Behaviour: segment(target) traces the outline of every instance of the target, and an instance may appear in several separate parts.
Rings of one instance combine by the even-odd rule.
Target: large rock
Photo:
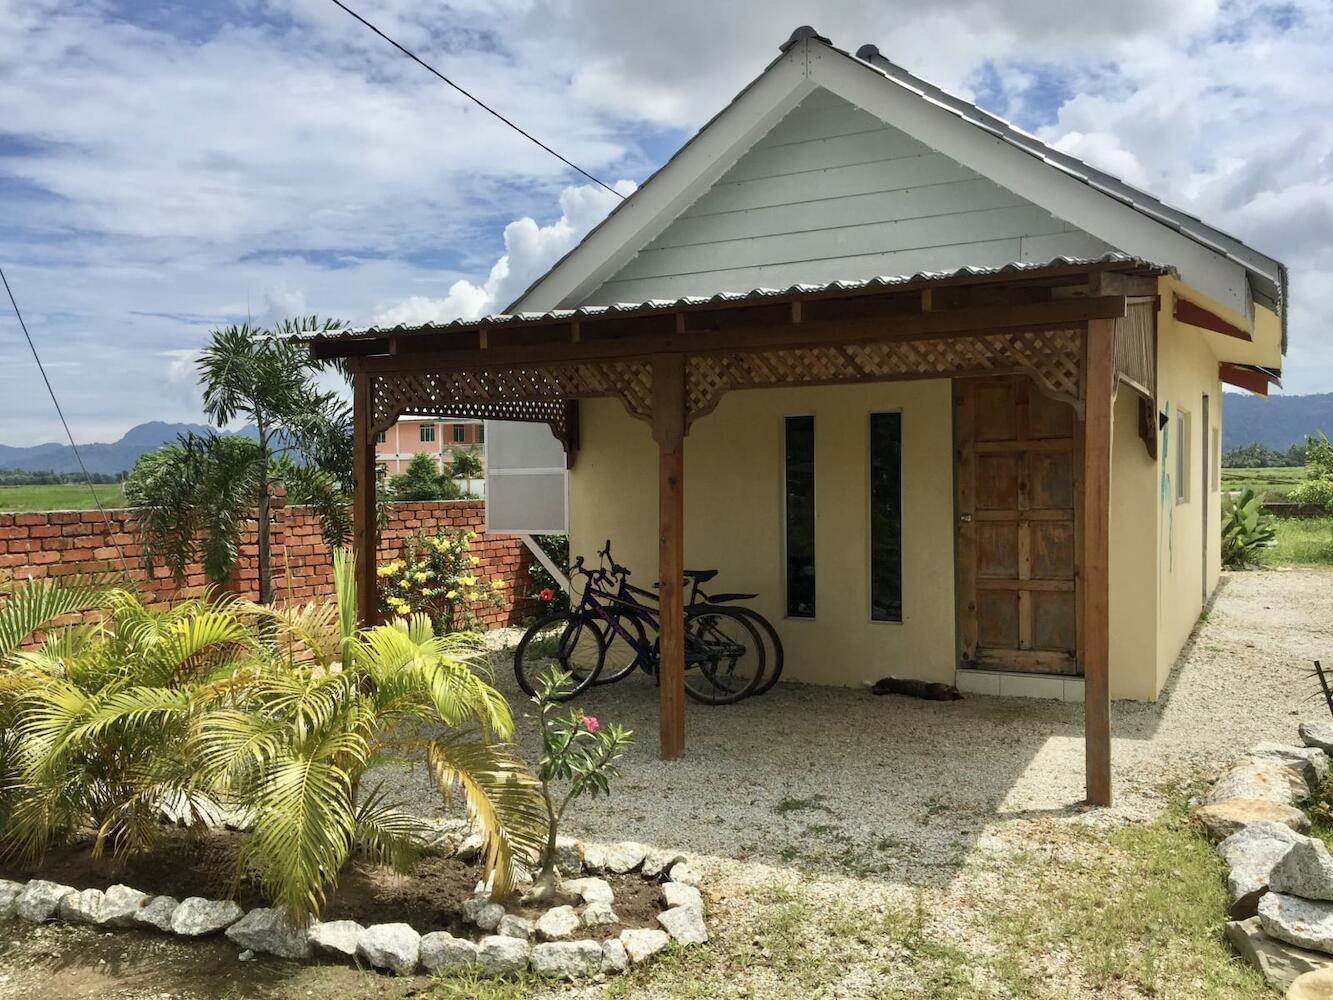
[[[698,888],[682,883],[672,881],[663,884],[662,889],[663,898],[668,908],[687,906],[693,906],[703,913],[703,901],[702,896]]]
[[[290,959],[304,959],[309,957],[312,951],[306,928],[296,925],[284,911],[274,908],[257,908],[250,911],[226,929],[225,934],[227,938],[244,949]]]
[[[611,938],[602,942],[602,953],[603,957],[602,964],[603,970],[609,972],[622,972],[628,967],[629,963],[628,953],[619,939]]]
[[[664,911],[658,915],[658,921],[677,942],[684,945],[707,943],[709,937],[705,927],[701,909],[693,906],[679,906]]]
[[[593,927],[619,924],[620,919],[615,912],[611,903],[602,901],[586,904],[581,914],[581,920],[584,926]]]
[[[490,976],[511,975],[524,971],[528,966],[531,947],[527,941],[516,938],[497,935],[482,938],[478,948],[478,961],[484,974]]]
[[[1280,823],[1300,833],[1306,833],[1310,828],[1310,820],[1302,811],[1294,807],[1261,799],[1236,799],[1203,805],[1194,811],[1194,818],[1202,827],[1209,838],[1215,842],[1223,840],[1250,824],[1266,821]]]
[[[420,963],[427,972],[444,971],[478,963],[478,946],[470,941],[452,936],[446,932],[441,931],[423,935],[420,941]]]
[[[1271,741],[1258,743],[1247,752],[1251,758],[1272,760],[1297,772],[1312,791],[1325,778],[1329,770],[1329,759],[1325,751],[1316,747],[1294,746]]]
[[[658,878],[668,871],[672,865],[685,860],[684,855],[674,852],[656,849],[650,849],[646,854],[641,867],[641,872],[645,878]]]
[[[103,926],[122,928],[134,926],[138,913],[150,898],[147,894],[124,884],[115,884],[105,890],[99,922]]]
[[[14,903],[15,914],[23,920],[38,923],[50,920],[55,916],[61,900],[76,891],[73,887],[40,879],[29,881],[17,896]]]
[[[1301,839],[1287,850],[1273,867],[1270,876],[1270,886],[1273,891],[1313,900],[1333,900],[1333,859],[1324,843],[1319,839],[1306,837]]]
[[[669,872],[670,880],[698,888],[703,881],[700,873],[686,862],[678,862],[670,867]]]
[[[1274,864],[1302,837],[1283,824],[1265,821],[1250,824],[1224,840],[1218,846],[1219,854],[1230,869],[1227,880],[1228,895],[1230,902],[1229,915],[1236,921],[1255,915],[1259,898],[1268,891],[1270,874]]]
[[[197,897],[188,897],[175,908],[171,919],[170,930],[180,936],[196,937],[215,933],[223,930],[241,918],[244,910],[235,902],[230,900],[218,901]]]
[[[579,874],[583,868],[584,851],[582,843],[570,837],[557,837],[555,855],[555,865],[558,871],[564,874]]]
[[[1299,736],[1306,746],[1320,749],[1329,754],[1333,754],[1333,721],[1324,720],[1303,722],[1298,727]]]
[[[464,920],[474,924],[484,930],[492,931],[497,928],[506,911],[503,905],[491,901],[488,895],[478,894],[465,901],[462,906],[462,913]]]
[[[153,897],[140,908],[133,916],[134,926],[151,927],[164,932],[171,932],[174,915],[180,904],[175,898],[170,896],[161,895]]]
[[[603,959],[603,950],[600,943],[590,940],[547,942],[532,948],[530,963],[532,970],[540,974],[557,976],[563,979],[571,980],[593,975],[601,971]]]
[[[457,859],[462,862],[471,862],[477,860],[484,845],[484,839],[480,834],[474,833],[466,837],[460,844],[456,852]]]
[[[514,914],[507,914],[501,920],[496,930],[499,935],[517,938],[524,940],[529,939],[535,931],[535,924],[530,920]]]
[[[1333,951],[1333,903],[1307,900],[1269,890],[1258,903],[1258,915],[1264,930],[1268,935],[1298,946],[1327,953]]]
[[[620,936],[620,941],[632,963],[639,964],[667,946],[670,941],[670,936],[666,931],[650,928],[623,930]]]
[[[583,860],[582,867],[584,871],[595,874],[601,873],[606,870],[606,865],[608,850],[604,845],[592,843],[582,843]]]
[[[1333,957],[1291,945],[1264,933],[1259,917],[1252,917],[1242,921],[1231,921],[1226,924],[1226,934],[1235,951],[1246,961],[1258,969],[1269,982],[1281,988],[1288,985],[1305,972],[1333,966]]]
[[[1310,791],[1304,780],[1296,771],[1272,759],[1248,759],[1242,758],[1224,771],[1207,796],[1207,802],[1211,804],[1236,799],[1247,800],[1264,800],[1281,804],[1292,805],[1309,797]]]
[[[646,849],[640,844],[633,842],[621,842],[607,848],[605,860],[605,869],[613,873],[624,874],[632,871],[642,864],[646,854]]]
[[[577,914],[571,906],[561,906],[550,909],[536,921],[536,931],[539,937],[545,940],[562,940],[571,938],[581,925]]]
[[[349,920],[325,921],[313,921],[308,930],[308,940],[313,949],[320,953],[344,960],[354,960],[358,953],[358,943],[364,928],[358,922]]]
[[[611,885],[603,879],[592,877],[581,878],[565,880],[559,885],[562,891],[579,895],[585,903],[605,902],[610,904],[615,900]]]
[[[399,975],[410,975],[414,973],[419,962],[421,935],[406,923],[373,924],[364,928],[358,938],[358,957],[373,967],[390,970]]]
[[[6,920],[15,916],[16,901],[23,888],[23,883],[0,879],[0,920]]]
[[[58,904],[57,915],[62,920],[75,923],[96,924],[100,922],[104,893],[97,889],[86,889],[70,893],[63,897]]]
[[[1303,973],[1291,985],[1286,994],[1286,1000],[1333,1000],[1333,967]]]

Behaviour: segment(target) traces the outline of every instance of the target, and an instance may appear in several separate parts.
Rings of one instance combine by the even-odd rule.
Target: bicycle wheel
[[[783,670],[785,653],[781,640],[776,630],[765,617],[749,608],[739,606],[734,609],[747,617],[755,626],[765,643],[765,665],[763,677],[751,693],[753,695],[761,695],[767,692],[777,683]]]
[[[606,642],[591,616],[575,611],[555,613],[539,620],[526,631],[515,651],[514,663],[516,679],[521,689],[531,697],[536,695],[538,678],[553,667],[562,670],[570,675],[573,688],[563,697],[568,698],[580,693],[594,682],[605,658]]]
[[[764,644],[758,631],[747,617],[730,608],[711,605],[695,605],[685,608],[685,692],[695,700],[707,704],[717,705],[734,703],[750,694],[762,679],[765,662]]]
[[[597,624],[605,640],[606,652],[602,668],[594,682],[598,685],[613,683],[628,676],[642,665],[648,645],[645,627],[640,616],[631,609],[618,609],[610,613],[615,625],[603,620]]]

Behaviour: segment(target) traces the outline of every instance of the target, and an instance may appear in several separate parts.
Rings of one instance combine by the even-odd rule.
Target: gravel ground
[[[1134,823],[1159,813],[1166,791],[1207,777],[1258,739],[1294,740],[1297,720],[1322,714],[1306,675],[1311,658],[1333,659],[1333,573],[1297,570],[1230,574],[1159,703],[1113,705],[1115,808],[1092,811],[1083,806],[1082,708],[1053,702],[975,697],[950,704],[791,684],[734,707],[687,707],[687,757],[670,765],[656,760],[656,691],[644,678],[594,690],[578,701],[588,713],[632,727],[639,735],[610,798],[583,804],[567,819],[567,833],[596,840],[632,839],[687,850],[706,873],[714,944],[704,951],[663,962],[614,986],[558,987],[560,996],[697,997],[933,997],[1013,996],[986,977],[1007,960],[988,933],[996,901],[1022,897],[1027,883],[1020,859],[1081,850],[1070,833],[1081,823]],[[81,994],[133,998],[425,996],[409,984],[353,971],[234,961],[233,949],[221,942],[187,947],[146,935],[110,937],[82,928],[9,926],[0,931],[0,995],[36,1000]],[[1144,997],[1139,990],[1088,986],[1075,958],[1051,955],[1049,983],[1030,995],[1070,998]],[[404,798],[434,811],[438,798],[418,773],[393,772]],[[517,708],[522,705],[502,648],[496,650],[496,681]],[[517,985],[504,998],[544,995],[544,987]],[[531,724],[518,726],[531,753]],[[439,996],[479,996],[470,988]],[[1159,996],[1196,996],[1170,989]],[[924,933],[933,944],[913,947]]]
[[[687,702],[686,758],[668,764],[657,759],[657,691],[645,675],[588,690],[575,701],[590,714],[631,727],[639,738],[627,754],[610,799],[571,811],[568,833],[595,840],[637,839],[718,858],[786,864],[801,858],[839,861],[848,874],[891,872],[895,879],[931,880],[930,871],[954,866],[994,825],[1026,817],[1083,813],[1084,775],[1082,706],[1051,701],[973,696],[957,702],[931,702],[854,690],[787,683],[737,705],[714,707]],[[1293,739],[1297,717],[1314,712],[1310,659],[1333,660],[1330,574],[1295,570],[1227,574],[1209,613],[1156,704],[1116,702],[1111,713],[1116,806],[1099,818],[1141,819],[1160,807],[1160,789],[1220,768],[1230,755],[1262,739]],[[518,633],[493,633],[495,682],[519,712],[527,704],[514,681],[506,644]],[[423,774],[400,775],[412,801],[431,802]],[[534,726],[521,719],[517,727],[526,752],[535,756]],[[816,849],[832,857],[810,858]]]

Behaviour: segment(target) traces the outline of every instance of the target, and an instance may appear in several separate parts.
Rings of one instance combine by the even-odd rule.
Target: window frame
[[[458,444],[466,443],[466,425],[461,423],[456,423],[452,425],[451,436],[451,443]]]
[[[781,556],[783,621],[812,622],[818,619],[818,593],[817,570],[818,535],[817,514],[818,507],[817,456],[817,423],[814,411],[783,414],[780,457],[781,523]],[[811,450],[811,511],[812,561],[815,567],[814,613],[808,615],[791,615],[789,544],[788,459],[788,434],[789,422],[795,419],[806,419],[810,420]]]
[[[376,444],[383,444],[387,443],[387,431],[382,430],[377,433],[376,440]]]
[[[434,424],[422,423],[419,427],[419,443],[436,443],[436,428]]]
[[[1192,453],[1191,445],[1192,423],[1190,411],[1178,406],[1174,418],[1176,435],[1175,484],[1175,505],[1189,504],[1192,497],[1191,481]]]
[[[871,409],[866,416],[866,455],[865,478],[866,522],[866,579],[867,621],[873,625],[900,626],[904,624],[906,602],[903,543],[907,536],[905,512],[903,508],[903,474],[904,410],[900,408]],[[875,618],[874,601],[874,544],[872,491],[873,487],[872,466],[874,453],[873,424],[875,416],[891,414],[898,416],[899,473],[898,478],[899,541],[898,571],[900,596],[899,603],[899,616],[896,620]]]

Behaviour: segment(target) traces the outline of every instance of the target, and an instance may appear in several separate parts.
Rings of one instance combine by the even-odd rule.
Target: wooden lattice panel
[[[379,375],[374,378],[372,434],[388,428],[404,413],[543,422],[550,424],[558,439],[569,443],[569,428],[565,427],[566,400],[603,396],[618,396],[633,414],[647,419],[651,411],[651,366],[647,360],[632,359],[533,366],[507,366],[484,369]]]
[[[947,377],[1028,372],[1052,395],[1079,404],[1083,331],[1076,329],[1007,332],[987,335],[908,341],[888,341],[757,352],[699,355],[689,358],[687,369],[687,398],[691,420],[711,411],[725,392],[734,389],[916,378]]]

